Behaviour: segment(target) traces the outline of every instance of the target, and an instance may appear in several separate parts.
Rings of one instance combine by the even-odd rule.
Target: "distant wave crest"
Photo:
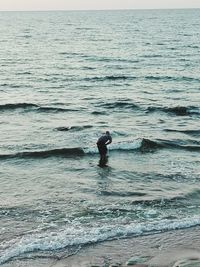
[[[139,109],[139,106],[133,102],[132,101],[124,100],[116,100],[118,101],[104,103],[98,104],[97,103],[97,107],[100,107],[108,109]]]
[[[21,109],[33,111],[32,110],[43,112],[64,112],[73,111],[77,111],[77,110],[69,108],[63,108],[51,106],[42,106],[32,103],[9,103],[1,105],[0,106],[0,111],[14,110]]]
[[[137,78],[133,76],[119,75],[112,75],[110,76],[104,76],[100,77],[102,76],[92,77],[84,78],[84,81],[90,81],[97,82],[110,81],[125,80],[132,80]]]
[[[183,116],[196,114],[196,115],[200,114],[200,109],[199,107],[189,106],[188,107],[184,106],[177,106],[173,107],[148,107],[147,111],[150,112],[155,112],[160,111],[168,113],[172,113],[178,116]]]
[[[0,110],[12,110],[22,108],[22,109],[31,108],[39,108],[39,106],[35,104],[29,103],[10,103],[6,104],[0,105]]]
[[[90,125],[84,125],[82,126],[72,126],[64,127],[66,126],[61,127],[57,127],[56,130],[59,131],[80,131],[86,129],[92,128],[94,126]]]
[[[199,78],[191,77],[183,76],[179,77],[173,76],[154,76],[148,75],[150,76],[145,76],[146,81],[147,80],[164,81],[168,82],[169,81],[184,82],[200,82],[200,79]]]

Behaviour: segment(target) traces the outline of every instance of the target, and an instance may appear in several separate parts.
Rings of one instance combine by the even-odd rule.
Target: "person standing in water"
[[[112,138],[109,131],[105,131],[107,132],[104,134],[98,139],[97,144],[98,149],[100,156],[100,160],[99,165],[101,166],[105,166],[107,162],[107,156],[106,158],[107,152],[107,144],[108,146],[111,142],[112,144]]]

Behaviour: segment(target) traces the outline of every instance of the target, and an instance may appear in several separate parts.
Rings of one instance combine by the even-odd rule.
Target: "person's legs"
[[[105,165],[107,162],[107,158],[106,156],[107,152],[107,148],[105,144],[98,144],[97,147],[98,145],[99,155],[100,153],[100,158],[99,165],[101,166],[105,166]]]
[[[101,157],[106,156],[107,152],[107,148],[105,144],[97,144],[98,150]]]

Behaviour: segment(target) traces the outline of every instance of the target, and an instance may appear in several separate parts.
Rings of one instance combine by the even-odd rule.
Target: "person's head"
[[[106,131],[106,135],[110,135],[110,132],[108,131]]]

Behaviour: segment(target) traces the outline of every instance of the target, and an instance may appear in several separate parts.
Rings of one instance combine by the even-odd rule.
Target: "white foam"
[[[158,231],[165,231],[169,230],[187,228],[195,226],[200,224],[200,216],[195,216],[188,218],[173,220],[164,220],[151,222],[147,224],[143,223],[137,223],[133,222],[128,225],[120,225],[94,226],[96,225],[90,226],[78,225],[74,226],[72,225],[67,227],[61,231],[34,235],[29,235],[24,237],[20,240],[16,240],[15,243],[10,244],[10,248],[8,243],[1,246],[1,249],[5,248],[0,256],[0,265],[11,259],[25,253],[37,251],[44,251],[49,250],[51,251],[64,248],[69,246],[78,245],[82,245],[90,243],[96,243],[96,242],[125,237],[131,235],[136,236]]]
[[[108,150],[110,151],[119,150],[135,150],[141,147],[142,141],[142,139],[135,139],[137,140],[127,142],[123,142],[113,143],[108,146]],[[91,147],[85,148],[83,149],[86,154],[94,154],[98,153],[98,150],[96,146]]]
[[[189,111],[192,113],[200,114],[200,108],[191,108]]]

